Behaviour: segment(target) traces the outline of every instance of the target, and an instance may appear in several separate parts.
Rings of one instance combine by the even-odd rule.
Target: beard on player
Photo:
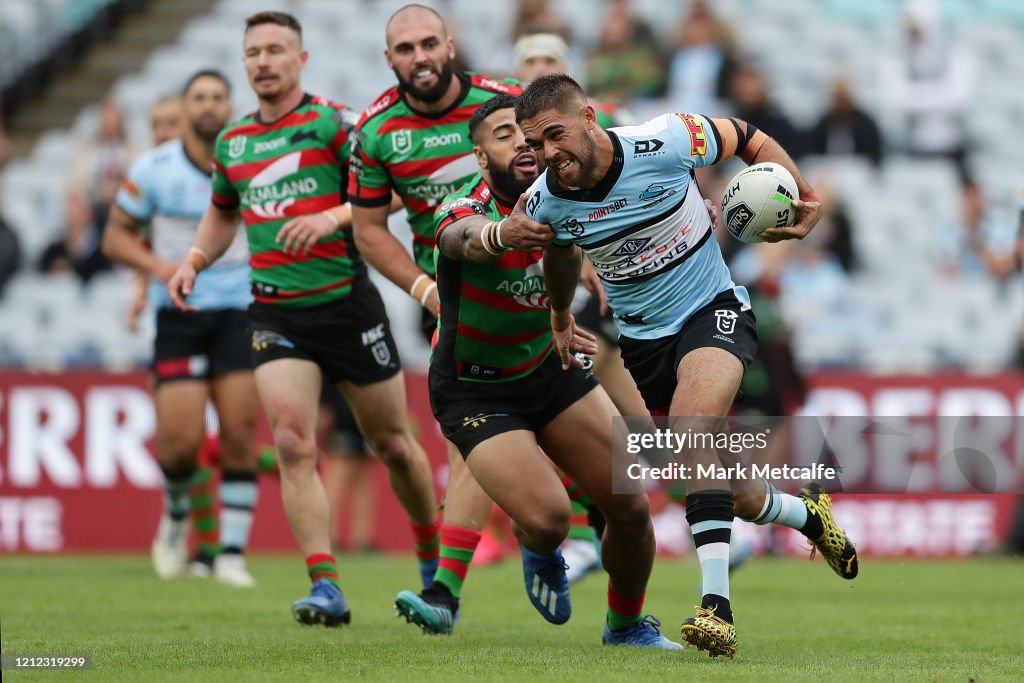
[[[410,79],[404,78],[397,68],[392,69],[402,90],[416,99],[427,104],[433,104],[441,100],[449,88],[454,72],[451,59],[446,57],[445,61],[441,63],[439,72],[434,66],[416,67],[409,73]],[[420,88],[414,85],[415,74],[428,69],[437,76],[435,85],[425,88]]]
[[[205,114],[190,122],[192,130],[196,137],[206,143],[213,143],[223,128],[226,122],[211,114]]]
[[[507,165],[503,165],[496,159],[488,154],[488,172],[490,176],[489,186],[495,194],[510,203],[515,202],[533,183],[539,175],[539,169],[535,156],[532,151],[517,154]],[[526,157],[532,158],[532,166],[527,162],[531,160]]]
[[[555,174],[560,183],[566,186],[579,187],[582,182],[591,176],[596,165],[596,143],[584,130],[580,135],[580,146],[578,150],[560,153],[553,157],[545,159],[545,164],[551,172]],[[574,162],[564,171],[558,169],[567,159]]]

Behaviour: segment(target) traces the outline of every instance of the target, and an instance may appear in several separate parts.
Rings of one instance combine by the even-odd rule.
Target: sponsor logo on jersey
[[[241,135],[232,138],[229,143],[228,153],[230,158],[239,158],[244,154],[247,142],[247,137]]]
[[[475,213],[481,215],[486,214],[486,208],[482,202],[477,199],[470,197],[463,197],[441,205],[439,210],[442,212],[452,211],[459,208],[466,208],[470,209]]]
[[[412,147],[412,132],[406,129],[392,132],[391,136],[391,140],[393,151],[397,154],[404,154],[410,151]]]
[[[644,238],[640,239],[629,239],[622,243],[618,249],[612,254],[615,256],[629,256],[634,255],[642,251],[647,244],[650,243],[652,238]]]
[[[286,210],[295,203],[295,198],[289,198],[279,202],[271,201],[258,205],[251,206],[250,210],[259,217],[267,220],[284,218],[286,215]]]
[[[424,148],[428,149],[455,144],[462,144],[463,138],[461,134],[457,132],[443,134],[431,136],[424,139]]]
[[[367,119],[371,117],[383,110],[391,104],[391,94],[386,94],[364,111],[364,115]]]
[[[286,145],[287,139],[283,136],[271,140],[255,142],[253,146],[253,154],[259,154],[278,149]]]
[[[650,139],[638,140],[634,140],[634,157],[649,156],[653,155],[664,154],[661,150],[665,142],[655,138]]]
[[[675,114],[686,126],[689,133],[691,144],[690,156],[705,156],[707,152],[707,139],[703,124],[699,121],[691,114]]]
[[[437,202],[460,189],[461,185],[453,183],[439,185],[427,183],[421,184],[409,187],[405,191],[406,196],[428,202],[432,206],[437,204]]]
[[[279,203],[279,208],[288,200],[293,204],[297,197],[311,196],[318,192],[318,183],[316,179],[310,177],[297,179],[282,183],[260,186],[249,186],[242,195],[242,203],[250,207],[255,213],[257,204],[264,204]]]
[[[530,198],[527,202],[527,209],[530,213],[535,214],[540,205],[541,199],[541,191],[536,191]]]
[[[498,284],[497,290],[514,296],[520,296],[537,292],[546,292],[543,275],[528,275],[522,279],[514,280],[507,279]]]
[[[627,206],[628,202],[624,197],[620,199],[616,199],[604,206],[592,212],[588,216],[588,220],[592,222],[597,221]]]

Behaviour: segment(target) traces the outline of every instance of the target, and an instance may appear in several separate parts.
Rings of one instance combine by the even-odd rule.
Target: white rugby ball
[[[799,196],[796,183],[791,173],[781,165],[771,162],[764,162],[747,167],[735,175],[729,182],[723,195],[721,205],[721,219],[730,233],[737,239],[746,243],[762,242],[764,229],[778,227],[788,227],[794,224],[796,211],[791,205],[793,200]]]

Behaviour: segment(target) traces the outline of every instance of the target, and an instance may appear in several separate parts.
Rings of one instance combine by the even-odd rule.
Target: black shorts
[[[364,278],[354,285],[349,297],[315,306],[296,308],[253,302],[248,310],[253,367],[281,358],[295,358],[313,361],[320,367],[325,381],[334,384],[346,380],[358,385],[365,385],[389,379],[402,369],[382,299],[374,285]]]
[[[490,383],[459,380],[441,376],[432,369],[429,375],[429,392],[432,411],[446,438],[456,445],[463,457],[467,458],[474,448],[484,441],[505,432],[520,430],[538,431],[596,387],[598,383],[590,363],[583,369],[562,370],[558,355],[552,352],[529,376],[511,381]]]
[[[650,413],[667,415],[676,386],[677,369],[684,356],[695,349],[707,347],[721,348],[737,356],[746,370],[755,355],[757,347],[756,317],[751,309],[743,310],[743,305],[730,289],[720,293],[707,305],[696,312],[677,334],[653,340],[641,340],[620,336],[619,343],[624,364],[632,376]]]
[[[325,381],[322,385],[320,404],[330,413],[332,423],[331,428],[324,436],[326,449],[329,454],[337,454],[349,456],[360,456],[369,454],[370,450],[359,428],[353,412],[340,390],[337,386]]]
[[[617,347],[619,334],[617,325],[611,312],[605,315],[600,314],[600,298],[585,290],[577,293],[573,308],[573,314],[578,325],[600,337],[610,346]]]
[[[161,309],[157,313],[153,368],[156,383],[179,380],[207,380],[234,371],[251,370],[248,348],[248,334],[245,311],[238,309],[204,310],[192,313],[186,313],[173,309]]]

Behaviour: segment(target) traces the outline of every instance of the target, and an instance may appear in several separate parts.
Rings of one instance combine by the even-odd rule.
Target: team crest
[[[406,129],[392,132],[391,137],[393,149],[396,154],[404,154],[410,151],[412,147],[412,135],[411,131]]]
[[[564,222],[558,227],[567,231],[572,237],[578,237],[582,235],[584,231],[584,225],[574,218],[570,218]]]
[[[244,154],[247,141],[247,136],[236,136],[231,139],[229,145],[229,156],[232,158],[239,158]]]

